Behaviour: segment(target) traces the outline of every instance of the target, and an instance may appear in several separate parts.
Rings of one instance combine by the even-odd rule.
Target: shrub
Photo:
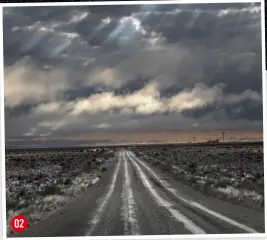
[[[64,178],[63,180],[63,184],[66,185],[70,185],[72,181],[71,180],[70,178]]]
[[[155,166],[159,165],[161,163],[158,161],[154,161],[153,164]]]
[[[197,183],[197,178],[193,176],[190,178],[189,179],[189,184],[192,185]]]
[[[101,170],[101,172],[103,172],[107,171],[107,168],[106,167],[102,167]]]
[[[62,193],[60,188],[58,186],[52,185],[45,185],[41,191],[40,190],[41,195],[53,195],[60,194]]]
[[[17,209],[18,205],[18,200],[16,199],[11,198],[7,200],[6,204],[6,208],[9,209]]]
[[[189,164],[188,167],[188,171],[191,173],[195,173],[196,172],[197,164],[194,162],[193,162]]]
[[[172,167],[168,164],[163,164],[162,166],[162,170],[165,172],[171,171],[172,169]]]
[[[230,182],[226,180],[221,180],[223,181],[218,181],[215,185],[216,187],[221,188],[225,188],[230,185],[232,184]]]

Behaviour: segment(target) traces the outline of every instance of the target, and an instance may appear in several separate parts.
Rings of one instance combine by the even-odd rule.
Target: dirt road
[[[46,219],[35,225],[29,226],[28,230],[15,236],[24,237],[89,236],[120,235],[159,235],[182,234],[210,234],[243,233],[260,233],[264,232],[264,211],[258,211],[219,200],[207,197],[184,185],[171,178],[167,178],[156,169],[130,151],[123,150],[116,153],[116,159],[110,166],[99,183],[88,190],[84,195],[80,196]]]

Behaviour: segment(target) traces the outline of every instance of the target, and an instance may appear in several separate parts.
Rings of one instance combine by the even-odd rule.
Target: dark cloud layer
[[[85,132],[140,130],[192,129],[207,130],[219,128],[246,129],[262,129],[262,93],[261,14],[260,3],[229,3],[223,4],[132,5],[126,6],[34,7],[4,8],[4,42],[6,139],[32,137],[67,137],[81,134]]]

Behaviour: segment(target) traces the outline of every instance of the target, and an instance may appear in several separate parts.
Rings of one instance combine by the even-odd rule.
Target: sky
[[[96,143],[170,141],[189,141],[196,133],[201,133],[201,141],[212,139],[223,130],[231,132],[228,139],[262,138],[262,65],[261,32],[261,11],[259,3],[231,3],[215,4],[194,4],[105,6],[7,7],[3,10],[4,49],[4,84],[6,144],[19,146],[34,145],[78,145]]]

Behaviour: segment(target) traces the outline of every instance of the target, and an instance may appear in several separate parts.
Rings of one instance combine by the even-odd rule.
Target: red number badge
[[[27,217],[25,217],[21,215],[16,215],[18,216],[14,216],[11,221],[11,225],[12,229],[16,232],[21,232],[25,231],[28,226],[28,222],[26,218]]]

